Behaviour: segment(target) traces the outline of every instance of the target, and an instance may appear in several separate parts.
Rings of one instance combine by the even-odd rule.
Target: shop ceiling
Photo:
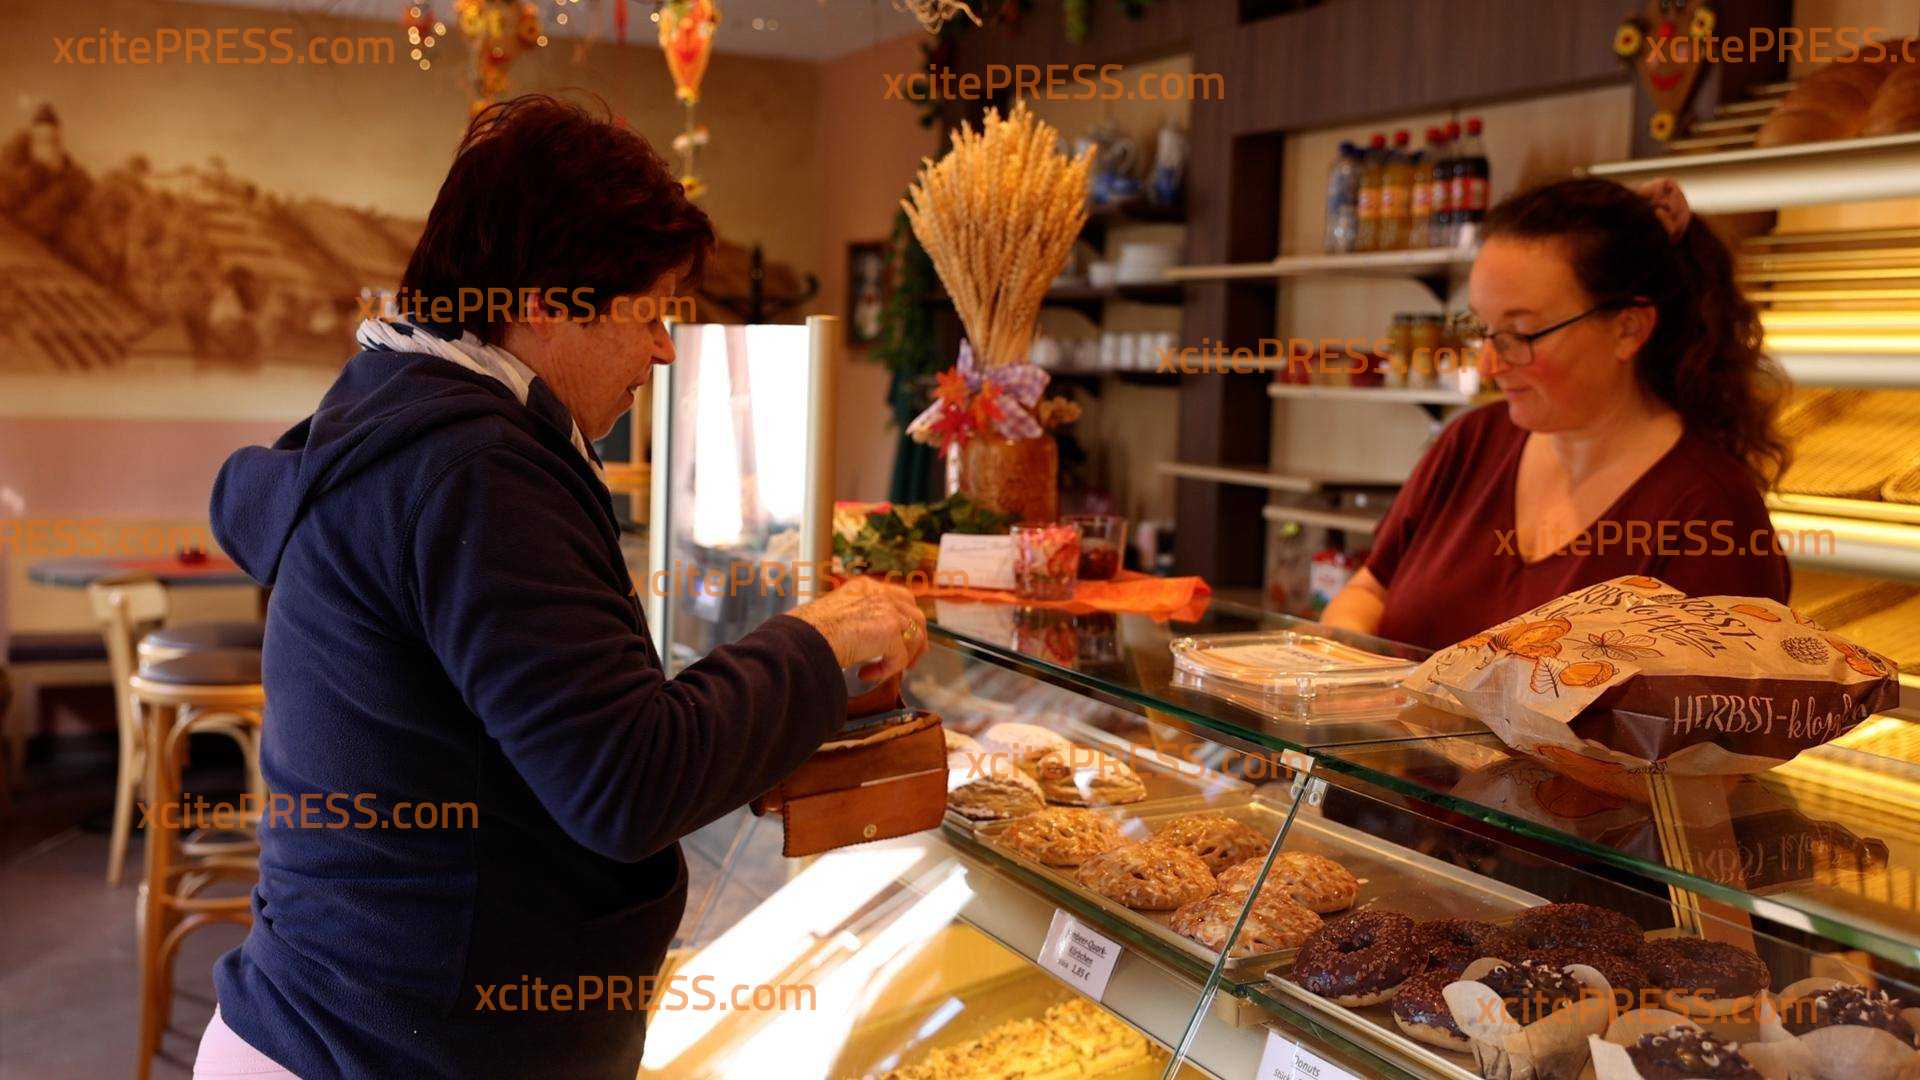
[[[723,22],[714,46],[716,52],[810,60],[830,59],[919,30],[912,16],[895,10],[889,0],[721,0]],[[627,3],[629,41],[653,41],[652,4],[643,0],[585,0],[562,7],[549,0],[537,0],[545,13],[548,33],[561,38],[585,37],[608,42],[615,40],[614,5]],[[363,19],[398,26],[407,0],[198,0],[204,3],[285,11],[295,17],[306,14]],[[453,18],[453,0],[437,0],[431,5],[442,20]],[[568,12],[568,25],[557,25],[553,14],[562,10]]]

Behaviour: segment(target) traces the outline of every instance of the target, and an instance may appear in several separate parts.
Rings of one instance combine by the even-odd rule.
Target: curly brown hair
[[[1671,238],[1648,199],[1613,181],[1597,178],[1574,178],[1550,182],[1508,197],[1489,211],[1480,234],[1486,239],[1502,236],[1563,243],[1574,275],[1595,303],[1647,303],[1656,310],[1656,326],[1634,361],[1640,384],[1676,411],[1685,425],[1745,464],[1758,487],[1770,489],[1789,464],[1790,450],[1774,424],[1791,382],[1763,349],[1763,331],[1757,311],[1735,282],[1733,257],[1725,243],[1696,215],[1679,238]]]

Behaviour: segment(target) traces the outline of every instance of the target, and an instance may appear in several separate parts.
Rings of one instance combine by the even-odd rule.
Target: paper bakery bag
[[[1509,746],[1596,787],[1644,797],[1645,783],[1636,776],[1656,765],[1683,776],[1758,773],[1844,734],[1869,715],[1897,704],[1899,683],[1892,661],[1838,637],[1779,603],[1760,598],[1687,596],[1656,579],[1621,577],[1572,592],[1433,654],[1404,685],[1420,701],[1482,720]]]

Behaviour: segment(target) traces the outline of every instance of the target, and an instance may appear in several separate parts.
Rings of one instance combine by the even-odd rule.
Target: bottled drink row
[[[1329,254],[1465,246],[1473,244],[1488,206],[1489,166],[1483,143],[1481,118],[1469,117],[1463,131],[1458,121],[1427,129],[1424,148],[1411,149],[1408,130],[1396,130],[1390,146],[1385,133],[1375,133],[1365,148],[1344,141],[1329,172],[1326,193],[1325,249]]]

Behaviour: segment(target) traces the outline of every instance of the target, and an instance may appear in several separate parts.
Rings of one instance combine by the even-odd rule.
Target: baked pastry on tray
[[[1055,751],[1044,754],[1032,763],[1032,770],[1050,803],[1078,806],[1117,805],[1140,801],[1146,797],[1145,786],[1133,769],[1118,757],[1086,747],[1074,746],[1065,752]]]
[[[1107,897],[1136,910],[1162,911],[1174,909],[1217,892],[1217,885],[1213,875],[1198,857],[1185,850],[1148,842],[1124,844],[1094,857],[1081,865],[1075,875],[1077,881]]]
[[[1043,1016],[1043,1024],[1076,1050],[1086,1076],[1098,1076],[1155,1058],[1154,1050],[1145,1037],[1130,1026],[1084,998],[1075,998],[1050,1007]]]
[[[1268,847],[1268,839],[1251,826],[1218,812],[1205,812],[1184,815],[1174,819],[1153,835],[1154,842],[1183,848],[1198,856],[1216,875],[1232,866],[1263,855]]]
[[[1005,758],[988,754],[981,750],[955,749],[947,757],[948,776],[947,803],[949,808],[972,820],[1005,820],[1031,814],[1044,808],[1045,796],[1039,783]]]
[[[1290,898],[1318,914],[1337,912],[1352,906],[1358,894],[1359,880],[1341,864],[1327,857],[1305,851],[1283,851],[1277,854],[1262,890],[1263,895],[1273,891]],[[1249,859],[1220,872],[1219,882],[1223,891],[1244,894],[1252,890],[1263,860],[1263,856]]]
[[[1264,892],[1253,904],[1230,953],[1234,957],[1264,954],[1297,947],[1323,924],[1318,915],[1289,899]],[[1169,924],[1173,930],[1216,951],[1225,945],[1227,937],[1246,902],[1246,896],[1220,892],[1183,906],[1173,913]]]
[[[1077,808],[1052,807],[1018,818],[996,836],[1000,842],[1045,865],[1056,867],[1075,867],[1128,841],[1110,819],[1093,811]]]
[[[979,741],[988,751],[1007,757],[1014,764],[1032,773],[1039,758],[1051,753],[1071,754],[1075,748],[1073,743],[1054,731],[1037,725],[1014,722],[1003,722],[988,728],[980,735]]]
[[[950,1071],[938,1075],[1002,1078],[1006,1080],[1074,1080],[1084,1075],[1078,1056],[1071,1046],[1038,1020],[1023,1019],[1000,1025],[979,1040],[947,1051],[942,1064]]]

